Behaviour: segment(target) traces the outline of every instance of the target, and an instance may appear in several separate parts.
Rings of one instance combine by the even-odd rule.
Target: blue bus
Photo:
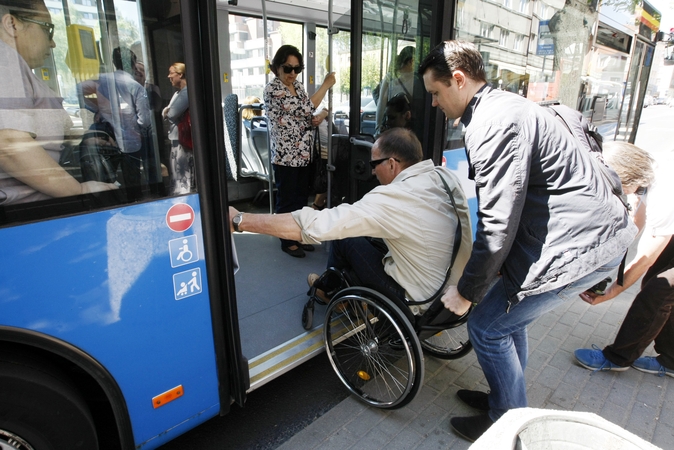
[[[244,406],[247,394],[323,351],[322,319],[317,311],[311,330],[304,330],[301,318],[306,298],[306,274],[324,271],[328,254],[320,249],[302,260],[289,260],[272,237],[229,233],[228,205],[244,211],[270,212],[274,201],[268,148],[242,120],[245,104],[258,102],[269,79],[268,62],[280,45],[291,43],[303,50],[306,68],[301,79],[311,95],[332,67],[339,78],[325,105],[337,113],[330,157],[341,161],[332,177],[330,202],[355,201],[375,185],[368,168],[369,151],[349,142],[349,137],[372,141],[384,118],[384,99],[396,95],[382,87],[401,77],[395,59],[411,46],[416,65],[439,42],[453,37],[473,41],[484,55],[491,83],[537,101],[556,99],[582,111],[615,139],[631,139],[644,94],[633,80],[647,79],[652,45],[644,30],[613,30],[630,41],[611,42],[606,32],[597,36],[561,36],[559,9],[541,0],[504,1],[499,9],[486,0],[444,1],[309,0],[305,1],[125,0],[0,0],[0,14],[18,31],[12,38],[3,30],[0,49],[5,77],[0,98],[0,385],[0,447],[12,449],[156,448],[214,416],[227,414],[232,403]],[[451,165],[465,180],[465,189],[470,193],[460,124],[447,123],[424,90],[414,83],[409,93],[414,127],[428,158]],[[184,87],[191,124],[191,149],[177,136],[185,115],[170,117]],[[597,10],[578,4],[576,13],[607,29]],[[539,24],[546,21],[545,35],[539,39]],[[39,48],[38,58],[28,54],[27,48]],[[583,65],[592,60],[604,60],[604,65]]]

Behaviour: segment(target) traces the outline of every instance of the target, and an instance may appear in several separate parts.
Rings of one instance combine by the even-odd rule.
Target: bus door
[[[266,170],[270,157],[264,108],[242,110],[243,105],[263,102],[265,84],[275,77],[268,70],[268,64],[281,45],[290,44],[298,48],[303,57],[305,68],[297,77],[310,96],[320,86],[329,71],[336,71],[338,82],[333,88],[333,111],[349,101],[350,21],[348,1],[334,2],[334,24],[340,31],[333,35],[332,70],[328,66],[328,8],[325,2],[316,1],[304,2],[299,7],[296,2],[283,0],[263,3],[241,2],[237,5],[220,4],[217,11],[219,48],[230,50],[220,53],[219,62],[222,97],[227,135],[236,153],[235,165],[230,167],[226,184],[229,203],[242,212],[270,213],[269,178],[274,172]],[[313,323],[309,330],[303,329],[302,318],[303,308],[307,301],[307,274],[321,273],[327,268],[327,245],[318,246],[304,258],[294,258],[283,252],[279,239],[248,233],[238,233],[233,236],[240,268],[234,276],[242,353],[248,364],[251,391],[259,387],[323,351],[322,327],[324,307],[319,305],[315,311]],[[348,120],[341,114],[335,127],[347,135]],[[348,168],[341,167],[335,178],[346,179]],[[327,96],[322,107],[330,107]],[[311,205],[313,199],[309,198],[306,205]]]

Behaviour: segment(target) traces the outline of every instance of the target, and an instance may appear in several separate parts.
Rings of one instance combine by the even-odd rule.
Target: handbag
[[[183,115],[179,123],[177,124],[178,128],[178,140],[180,145],[187,150],[192,152],[193,146],[192,136],[191,129],[191,121],[189,109],[187,109]]]

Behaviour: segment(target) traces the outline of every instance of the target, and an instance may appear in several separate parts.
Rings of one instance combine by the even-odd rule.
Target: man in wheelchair
[[[290,213],[274,215],[241,213],[230,206],[231,230],[236,231],[247,231],[314,244],[333,240],[327,265],[349,273],[353,284],[373,289],[391,298],[421,301],[428,299],[440,289],[451,261],[457,226],[457,215],[461,222],[461,246],[455,259],[449,285],[457,283],[472,249],[472,235],[467,201],[456,176],[443,167],[436,167],[431,160],[422,160],[422,146],[412,131],[401,128],[395,128],[382,133],[372,147],[370,165],[380,184],[357,202],[319,211],[309,207]],[[312,274],[309,278],[310,283],[318,277]],[[448,190],[453,196],[455,207],[449,197]]]

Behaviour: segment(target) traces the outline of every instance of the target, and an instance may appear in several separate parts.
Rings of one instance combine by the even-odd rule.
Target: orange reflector
[[[360,378],[365,381],[369,381],[370,380],[370,376],[367,372],[363,371],[358,371],[357,374],[359,377]]]
[[[182,396],[183,394],[183,389],[182,385],[180,385],[167,391],[152,398],[152,402],[155,409],[160,407]]]

